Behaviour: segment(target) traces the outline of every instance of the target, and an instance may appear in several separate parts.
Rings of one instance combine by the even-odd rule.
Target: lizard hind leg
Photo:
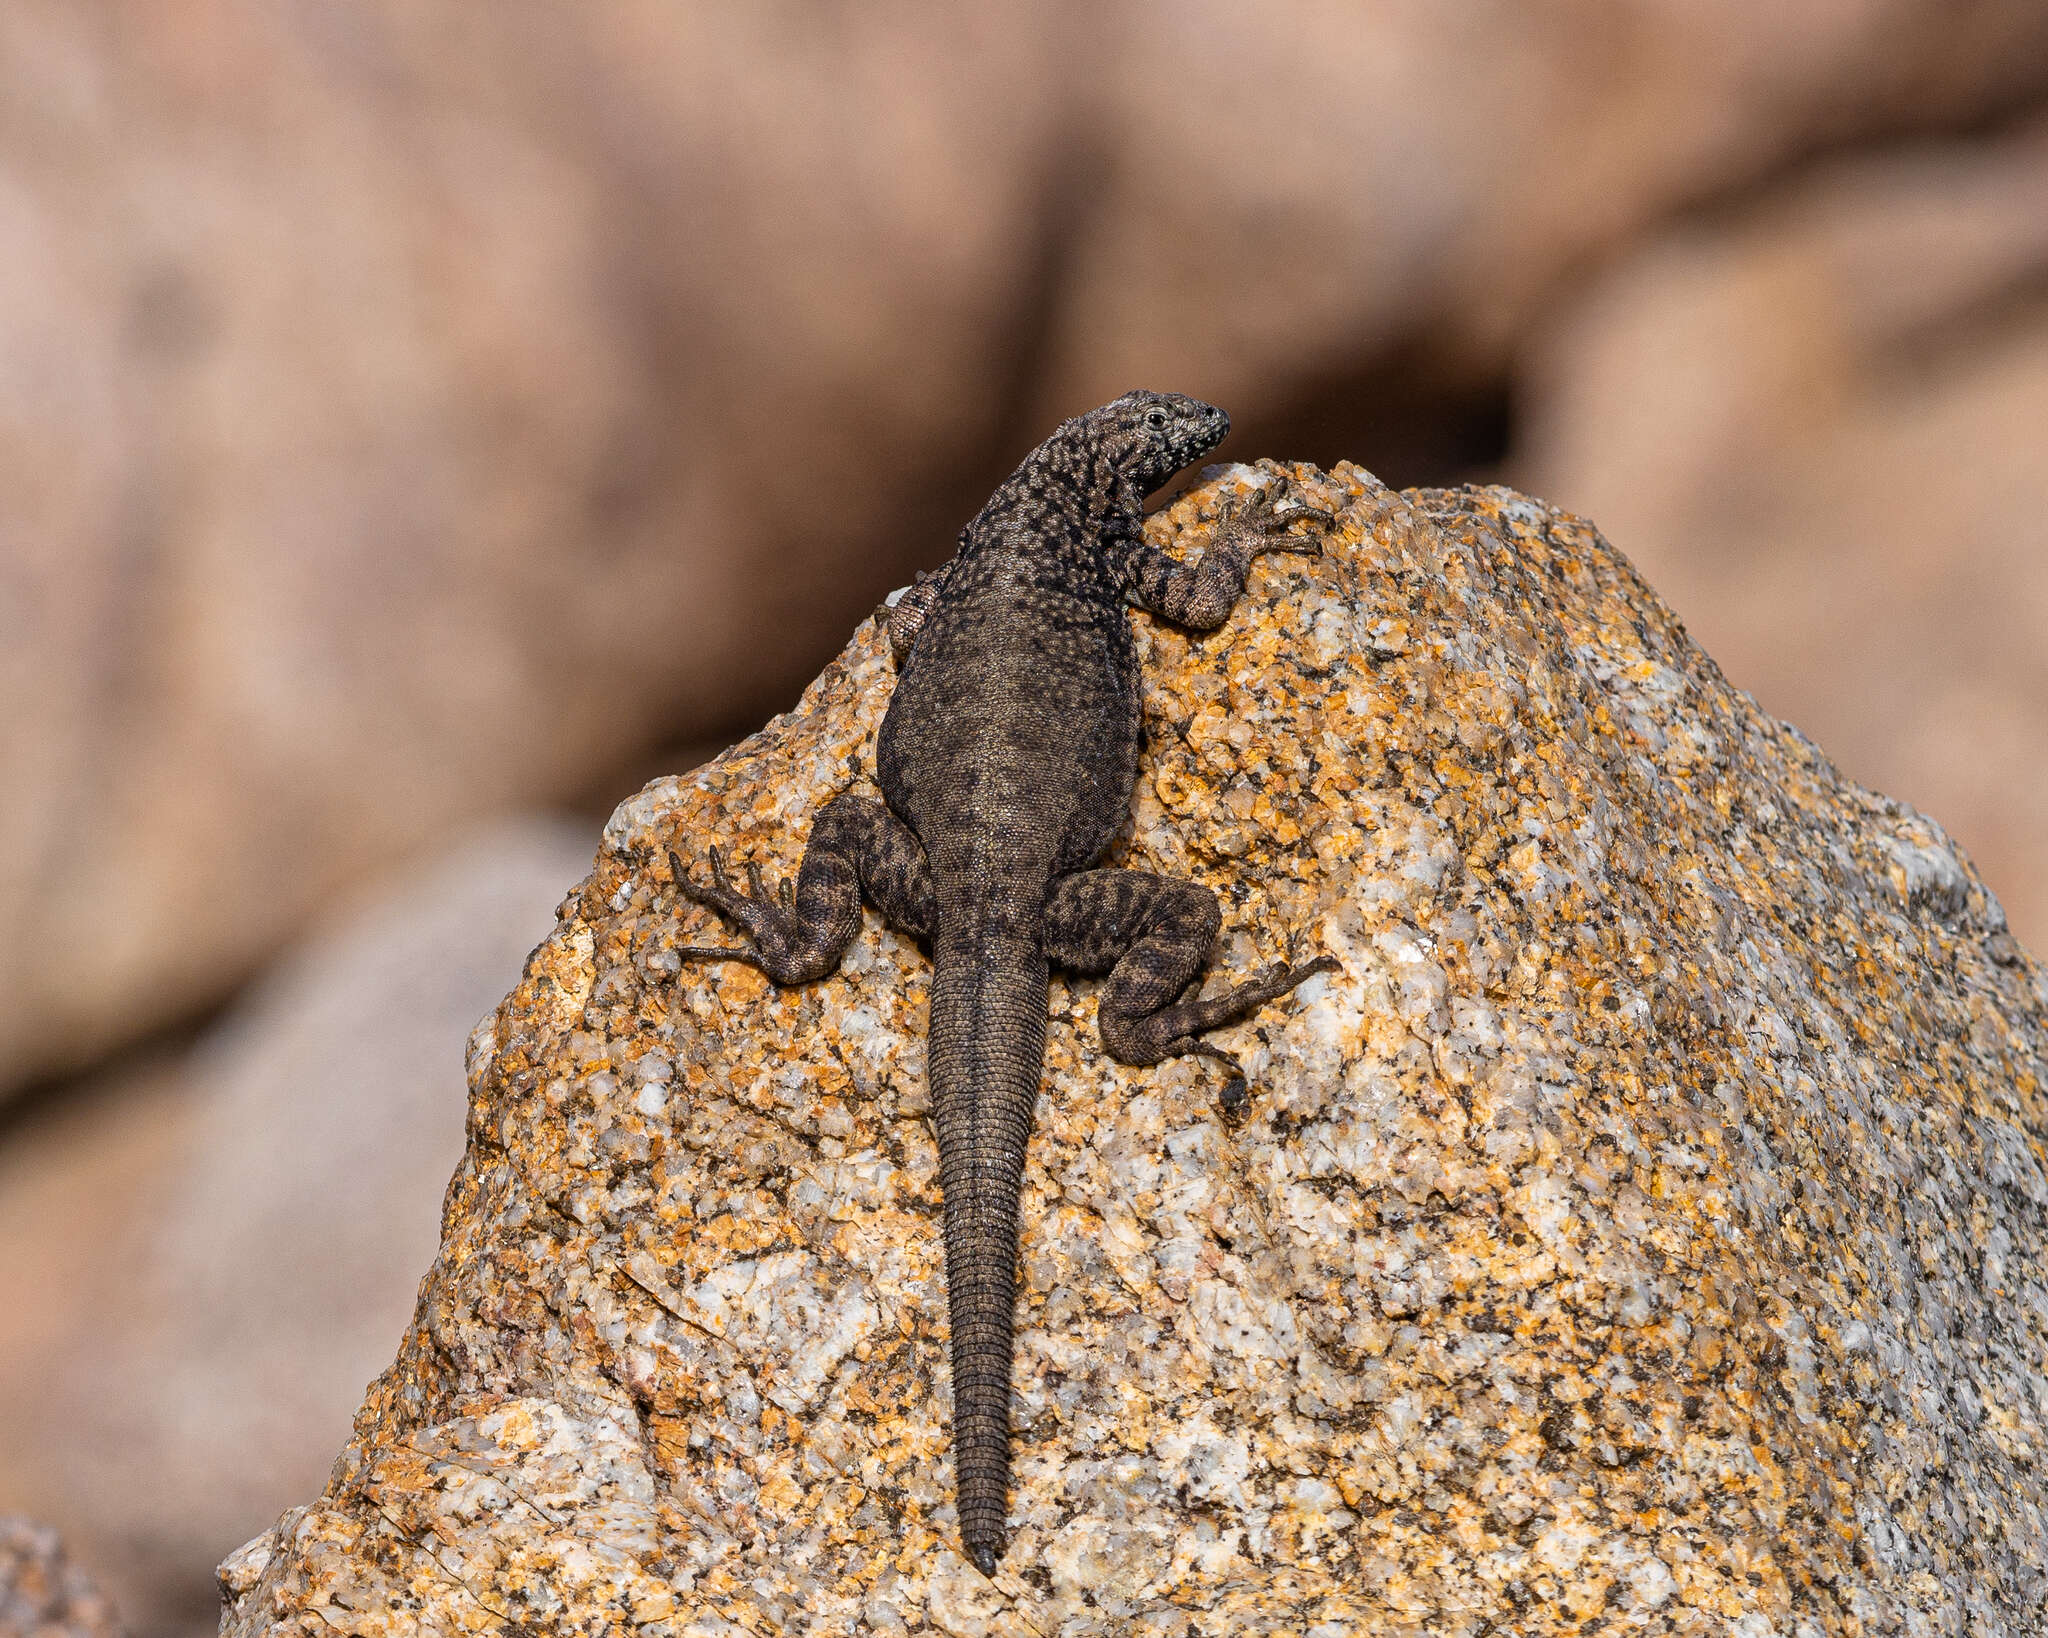
[[[1104,1049],[1121,1062],[1145,1065],[1184,1055],[1210,1057],[1226,1065],[1225,1110],[1234,1111],[1244,1102],[1244,1076],[1234,1058],[1200,1038],[1207,1031],[1238,1020],[1320,972],[1337,970],[1327,955],[1301,965],[1276,965],[1254,978],[1206,998],[1195,993],[1222,920],[1214,894],[1199,885],[1134,871],[1096,870],[1060,878],[1047,897],[1044,938],[1049,960],[1081,972],[1110,972],[1099,1006],[1099,1029]]]
[[[928,936],[934,916],[929,865],[915,836],[882,802],[843,793],[818,812],[794,884],[786,879],[771,889],[757,864],[747,866],[748,890],[740,890],[730,879],[720,849],[709,849],[710,882],[695,881],[672,849],[669,858],[678,894],[735,922],[750,940],[750,947],[679,945],[675,952],[685,960],[735,960],[759,968],[779,987],[807,983],[834,971],[858,927],[863,897],[893,922],[918,936]]]

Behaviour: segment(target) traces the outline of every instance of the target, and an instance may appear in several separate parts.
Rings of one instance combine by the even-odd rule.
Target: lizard
[[[957,1522],[967,1557],[991,1576],[1006,1548],[1013,1318],[1023,1166],[1048,1029],[1049,967],[1108,976],[1099,1000],[1098,1037],[1114,1060],[1142,1066],[1193,1053],[1225,1064],[1224,1110],[1242,1107],[1245,1079],[1235,1059],[1201,1037],[1337,965],[1328,957],[1275,967],[1209,997],[1197,993],[1222,916],[1209,888],[1140,871],[1096,868],[1129,813],[1142,739],[1139,675],[1129,604],[1195,631],[1220,627],[1243,592],[1252,560],[1268,551],[1320,552],[1316,537],[1291,531],[1297,520],[1330,525],[1332,514],[1302,504],[1280,509],[1269,487],[1231,508],[1200,557],[1182,562],[1142,539],[1143,498],[1217,446],[1230,428],[1224,411],[1186,395],[1135,391],[1065,422],[1024,459],[962,532],[955,557],[884,609],[898,676],[875,746],[880,800],[844,791],[817,812],[794,880],[771,890],[757,864],[740,890],[714,846],[703,883],[669,850],[676,891],[743,928],[747,946],[679,946],[684,960],[748,962],[779,986],[806,984],[834,971],[857,930],[863,899],[931,950],[927,1067],[939,1152],[951,1353]]]

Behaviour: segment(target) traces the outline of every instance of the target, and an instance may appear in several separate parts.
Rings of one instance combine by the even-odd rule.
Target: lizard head
[[[1121,476],[1141,495],[1147,494],[1218,446],[1231,428],[1227,414],[1219,408],[1183,394],[1134,390],[1081,418]]]

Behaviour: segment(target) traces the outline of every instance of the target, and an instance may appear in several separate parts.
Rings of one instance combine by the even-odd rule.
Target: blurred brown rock
[[[1917,148],[1828,167],[1731,216],[1677,230],[1623,257],[1533,346],[1521,481],[1601,519],[1737,683],[1807,730],[1853,775],[1935,812],[1970,849],[2025,938],[2048,938],[2048,125],[1996,139]]]
[[[176,1099],[133,1086],[111,1107],[20,1147],[33,1175],[0,1167],[0,1229],[19,1247],[1,1290],[45,1322],[0,1332],[0,1504],[33,1496],[117,1591],[139,1626],[204,1616],[215,1598],[212,1564],[296,1499],[321,1486],[365,1385],[388,1360],[437,1243],[438,1203],[462,1150],[463,1042],[552,924],[552,908],[589,865],[595,826],[532,819],[489,826],[402,873],[278,966],[179,1066]]]
[[[76,1494],[75,1448],[109,1410],[118,1414],[124,1393],[103,1405],[66,1397],[64,1388],[81,1358],[131,1332],[145,1282],[139,1271],[188,1138],[194,1090],[172,1054],[151,1054],[148,1059],[103,1072],[63,1096],[16,1104],[6,1111],[0,1154],[0,1512],[29,1515],[62,1532],[71,1561],[109,1593],[132,1629],[144,1638],[167,1638],[207,1610],[194,1600],[184,1610],[166,1609],[157,1588],[131,1574],[127,1558]]]
[[[80,1570],[68,1560],[57,1533],[20,1518],[0,1515],[0,1638],[116,1638],[121,1629],[109,1602]]]
[[[0,689],[25,705],[1,718],[0,896],[12,931],[0,980],[0,1086],[65,1069],[218,999],[322,903],[464,814],[583,792],[659,744],[749,720],[787,699],[879,591],[946,555],[951,532],[1045,420],[1139,381],[1205,392],[1258,420],[1318,392],[1346,400],[1385,349],[1421,342],[1444,371],[1498,372],[1527,318],[1579,261],[1691,197],[1736,186],[1826,141],[1981,116],[2048,85],[2048,14],[2033,0],[1841,0],[1825,8],[1578,3],[1525,14],[1471,3],[1343,14],[1322,6],[720,7],[637,0],[602,7],[185,0],[144,8],[19,0],[0,11],[0,542]]]
[[[0,864],[13,932],[0,988],[0,1079],[58,1069],[218,997],[335,891],[417,845],[450,816],[571,793],[650,744],[781,704],[876,588],[946,550],[946,534],[870,537],[906,513],[991,416],[1013,290],[1024,280],[1051,76],[1037,28],[993,13],[955,48],[897,20],[799,31],[749,9],[270,5],[189,2],[142,10],[31,3],[5,10],[0,239],[10,297],[0,313],[0,535],[6,542],[0,687],[39,709],[7,714]],[[842,498],[829,530],[795,503],[820,485]]]
[[[1103,155],[1103,177],[1078,224],[1040,414],[1068,413],[1161,372],[1253,419],[1282,410],[1317,379],[1357,382],[1390,347],[1414,346],[1420,367],[1447,376],[1498,375],[1521,338],[1590,257],[1643,231],[1677,206],[1745,187],[1817,146],[1981,116],[2048,91],[2048,9],[2026,0],[1942,6],[1914,0],[1844,0],[1821,7],[1732,0],[1704,7],[1666,0],[1570,0],[1534,8],[1458,3],[1348,10],[1304,0],[1255,7],[1154,1],[1116,6],[1098,116],[1077,139]],[[1371,448],[1334,451],[1376,466]]]

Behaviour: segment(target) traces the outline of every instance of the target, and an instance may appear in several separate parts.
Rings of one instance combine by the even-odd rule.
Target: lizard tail
[[[937,1118],[944,1211],[953,1390],[953,1436],[958,1515],[963,1547],[982,1573],[992,1575],[1006,1545],[1010,1454],[1010,1390],[1021,1184],[1025,1151],[1044,1055],[1048,996],[1046,959],[1034,939],[993,939],[983,934],[954,949],[943,936],[936,942],[928,1044],[931,1104]]]

